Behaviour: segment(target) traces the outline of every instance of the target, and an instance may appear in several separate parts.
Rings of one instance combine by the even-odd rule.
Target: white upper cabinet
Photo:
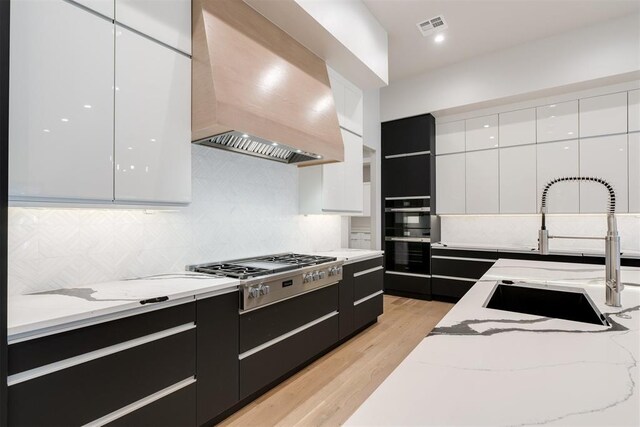
[[[73,0],[77,3],[109,18],[114,20],[115,4],[115,0]]]
[[[500,150],[499,158],[500,172],[499,176],[500,184],[500,213],[516,214],[517,213],[536,213],[536,145],[528,145],[527,146],[502,148]]]
[[[116,89],[115,152],[115,201],[137,202],[188,203],[191,198],[191,100],[191,70],[189,58],[124,28],[116,26]]]
[[[344,214],[362,215],[363,209],[363,147],[362,138],[346,130],[341,130],[344,144],[345,161],[322,165],[302,167],[298,169],[299,177],[299,213],[306,214],[339,213]]]
[[[593,136],[599,136],[627,132],[627,92],[621,92],[612,94],[581,99],[579,111],[580,135],[581,138]]]
[[[465,123],[464,119],[459,121],[444,123],[440,123],[436,124],[436,153],[439,155],[460,152],[465,152]]]
[[[363,91],[330,68],[328,68],[328,72],[336,109],[340,126],[358,135],[363,135]]]
[[[540,211],[540,201],[543,190],[546,184],[553,179],[562,177],[579,176],[579,152],[577,140],[564,141],[537,145],[537,186],[536,211]],[[550,190],[547,207],[549,213],[578,213],[580,205],[579,200],[579,184],[576,182],[562,182],[554,185]]]
[[[634,90],[628,92],[628,131],[631,132],[640,131],[640,90]]]
[[[640,213],[640,133],[633,133],[628,135],[629,155],[629,212],[636,213]]]
[[[537,142],[543,142],[573,139],[578,138],[578,101],[576,100],[543,106],[536,109],[537,121]]]
[[[10,166],[9,189],[10,199],[50,199],[111,201],[113,197],[113,84],[114,78],[113,25],[108,21],[63,0],[22,0],[11,3],[10,113],[9,138]]]
[[[627,167],[628,163],[627,134],[584,139],[580,141],[580,175],[584,177],[593,177],[602,178],[613,186],[616,194],[616,212],[628,212],[628,178]],[[593,213],[602,213],[606,212],[608,193],[601,184],[587,182],[580,182],[580,212]]]
[[[466,213],[471,214],[490,214],[499,212],[499,168],[498,149],[473,152],[466,153]]]
[[[465,203],[465,153],[436,156],[436,208],[438,214],[462,214],[466,212]]]
[[[530,109],[526,109],[501,113],[499,116],[499,145],[503,147],[527,144],[536,144],[536,112],[534,108]]]
[[[466,151],[472,151],[484,149],[488,149],[498,147],[499,143],[498,136],[498,123],[499,121],[497,113],[496,115],[485,116],[466,120]]]
[[[116,0],[116,21],[125,25],[183,52],[191,54],[191,23],[192,19],[191,8],[191,0]]]

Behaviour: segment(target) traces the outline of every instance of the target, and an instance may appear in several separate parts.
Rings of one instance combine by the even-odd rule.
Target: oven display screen
[[[293,280],[288,280],[283,282],[282,283],[282,287],[285,288],[290,286],[293,285]]]

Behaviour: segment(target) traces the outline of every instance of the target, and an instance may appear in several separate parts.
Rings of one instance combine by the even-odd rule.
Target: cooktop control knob
[[[319,277],[320,279],[324,279],[326,276],[326,272],[324,271],[320,271],[319,273]]]
[[[270,286],[268,285],[261,285],[260,288],[260,293],[261,295],[265,295],[269,294],[270,290]]]
[[[311,279],[311,274],[309,273],[305,273],[303,276],[303,283],[308,283]]]
[[[313,274],[313,281],[317,281],[319,278],[319,273],[318,271],[314,271]]]
[[[250,287],[248,291],[249,297],[250,298],[256,298],[258,297],[260,293],[257,287]]]

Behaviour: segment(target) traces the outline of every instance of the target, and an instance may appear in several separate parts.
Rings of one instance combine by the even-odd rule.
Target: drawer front
[[[357,273],[379,266],[383,266],[383,257],[381,256],[375,258],[344,265],[346,267],[353,269],[353,273]]]
[[[439,277],[433,276],[431,282],[433,295],[454,298],[460,298],[477,282],[473,279],[465,280],[459,280]]]
[[[354,278],[354,301],[357,301],[361,299],[383,290],[384,272],[382,266],[378,266],[371,269],[355,273]]]
[[[240,315],[240,353],[247,351],[306,324],[338,309],[338,283],[324,288],[259,309],[245,313]]]
[[[106,426],[153,427],[177,427],[196,426],[195,408],[196,394],[196,384],[191,384],[172,393],[139,409],[113,421]]]
[[[9,424],[13,426],[67,426],[82,425],[102,417],[150,395],[195,375],[196,349],[196,332],[194,328],[185,331],[42,376],[9,386]]]
[[[354,320],[355,330],[359,329],[376,320],[378,316],[383,314],[383,295],[379,294],[374,297],[355,305],[354,310]]]
[[[387,271],[384,276],[384,286],[385,290],[396,291],[424,295],[431,295],[430,277],[422,277],[403,275],[393,274]]]
[[[493,260],[497,260],[500,256],[496,250],[489,251],[481,251],[454,249],[446,249],[432,246],[431,250],[433,256],[444,256],[451,257],[470,258],[489,259]]]
[[[470,259],[463,259],[441,258],[434,256],[432,259],[432,274],[437,275],[455,277],[474,279],[478,279],[488,271],[495,262],[494,260]]]
[[[195,303],[187,303],[99,324],[10,345],[8,351],[9,375],[24,371],[73,357],[103,348],[195,321]]]
[[[338,341],[339,329],[338,315],[337,314],[298,333],[259,351],[240,360],[240,391],[241,399],[245,398],[267,386],[284,375],[295,369],[305,362],[322,352]]]

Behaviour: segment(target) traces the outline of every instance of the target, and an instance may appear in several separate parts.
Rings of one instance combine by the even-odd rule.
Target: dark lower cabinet
[[[153,402],[107,424],[107,426],[118,427],[171,427],[196,426],[196,384],[194,383],[178,390],[160,399]]]
[[[230,293],[197,300],[197,378],[196,386],[197,392],[197,425],[205,424],[239,402],[239,295],[238,290]]]
[[[340,339],[347,338],[359,329],[366,325],[376,321],[377,317],[382,314],[382,309],[380,305],[380,311],[370,311],[368,316],[360,309],[360,318],[357,318],[357,303],[361,300],[383,291],[384,270],[383,268],[384,258],[382,256],[371,259],[344,265],[343,270],[343,279],[340,285],[340,304],[339,308],[340,328]],[[380,294],[380,302],[382,297]]]
[[[447,278],[434,276],[431,280],[432,292],[435,298],[442,297],[454,299],[459,299],[466,294],[476,282],[478,280],[470,279],[461,279]]]
[[[386,293],[423,299],[431,299],[432,295],[431,284],[431,278],[427,276],[412,275],[387,271],[386,270],[384,280],[384,287]]]
[[[245,357],[240,360],[240,397],[245,398],[264,389],[275,381],[289,373],[338,342],[339,330],[339,322],[337,314],[324,320],[297,333]]]
[[[358,301],[354,308],[354,329],[357,330],[369,324],[383,314],[383,293],[377,293],[365,300]]]

